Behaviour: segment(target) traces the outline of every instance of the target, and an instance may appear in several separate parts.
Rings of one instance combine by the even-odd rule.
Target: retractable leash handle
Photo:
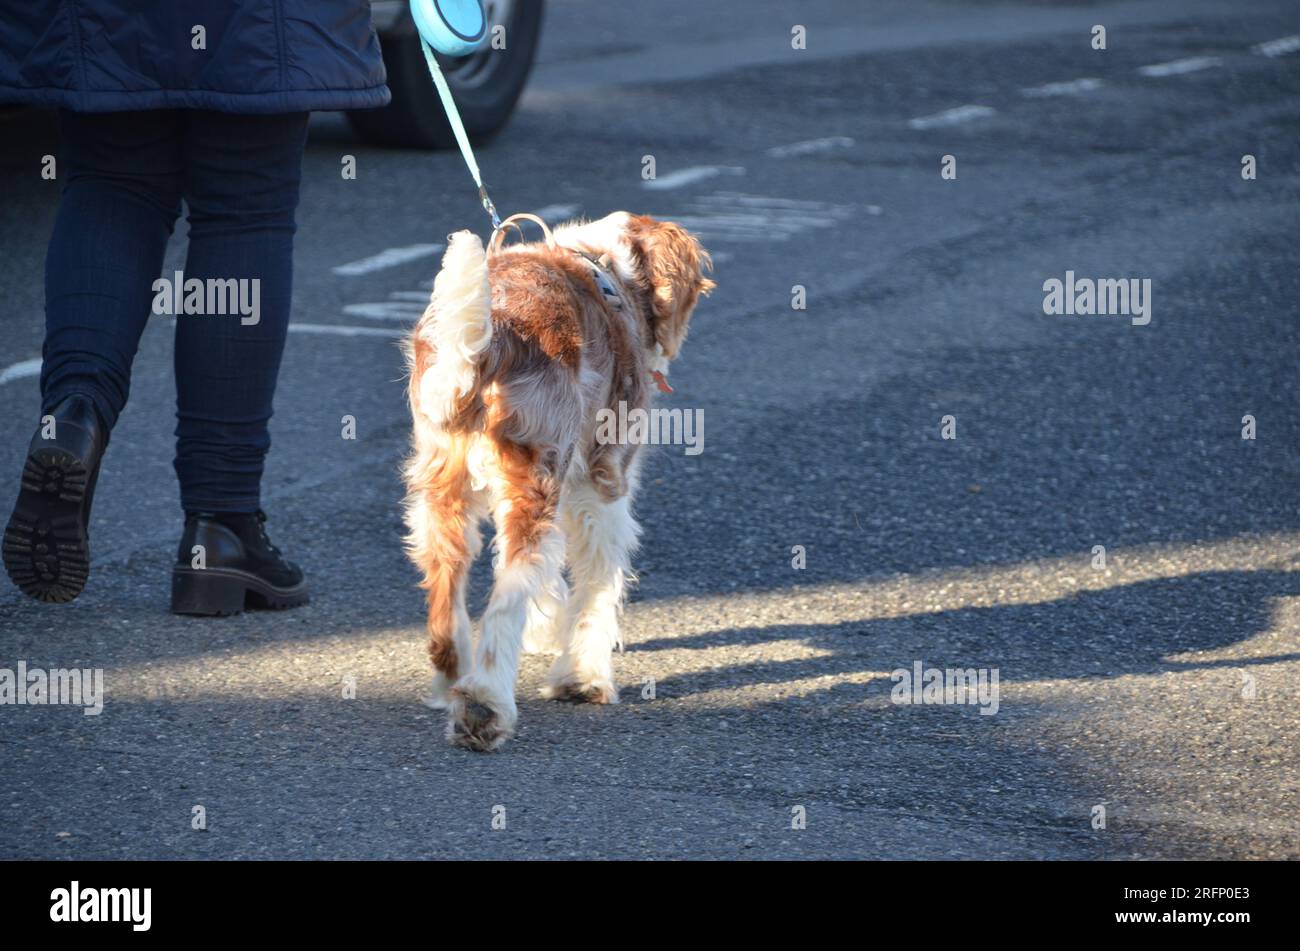
[[[487,34],[487,22],[480,0],[409,0],[412,14],[421,37],[431,46],[445,55],[456,57],[468,55],[481,45]]]
[[[495,234],[502,226],[501,220],[485,186],[466,131],[448,85],[434,55],[434,48],[448,56],[465,56],[481,46],[487,35],[487,24],[480,0],[410,0],[411,12],[419,33],[424,57],[466,164],[478,188],[481,204],[490,217]]]

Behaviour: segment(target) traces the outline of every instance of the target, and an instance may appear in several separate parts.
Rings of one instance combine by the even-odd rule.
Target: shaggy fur
[[[558,652],[542,694],[552,699],[608,703],[618,702],[610,651],[621,642],[618,621],[639,530],[631,511],[639,464],[638,445],[602,444],[595,439],[597,412],[603,408],[648,408],[654,389],[652,373],[663,373],[681,348],[696,301],[715,285],[703,275],[710,258],[691,234],[673,224],[620,212],[595,222],[565,225],[555,230],[556,249],[542,244],[513,245],[488,258],[480,239],[466,231],[451,236],[428,308],[406,343],[414,449],[405,467],[407,548],[427,591],[429,651],[435,670],[431,704],[448,710],[447,739],[474,751],[496,749],[512,735],[517,717],[514,690],[520,648]],[[481,550],[480,521],[490,516],[495,525],[495,581],[475,645],[465,599],[468,567]],[[603,295],[590,266],[576,251],[604,261],[620,295],[618,307]]]

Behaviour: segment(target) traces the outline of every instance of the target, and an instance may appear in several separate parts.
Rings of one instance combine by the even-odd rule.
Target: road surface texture
[[[654,449],[638,509],[646,530],[617,669],[624,703],[604,708],[547,703],[537,696],[547,658],[524,659],[518,736],[498,754],[476,756],[445,744],[440,713],[420,705],[428,680],[421,595],[400,548],[399,465],[409,433],[397,337],[424,305],[447,233],[486,225],[459,155],[371,149],[353,140],[340,116],[317,116],[304,169],[292,334],[279,390],[266,490],[273,537],[310,572],[315,598],[307,609],[210,621],[167,614],[169,568],[181,525],[172,460],[171,318],[157,317],[142,340],[131,399],[105,463],[92,525],[93,575],[81,599],[64,607],[41,606],[0,582],[0,667],[103,668],[107,701],[99,717],[68,706],[0,706],[0,857],[95,858],[1300,858],[1297,685],[1300,681],[1299,355],[1300,41],[1300,11],[1291,0],[1204,2],[717,2],[700,25],[689,1],[645,5],[554,0],[533,82],[512,123],[479,157],[499,207],[560,218],[625,208],[683,221],[714,251],[719,290],[699,308],[666,405],[704,410],[704,452]],[[59,185],[39,177],[41,156],[58,149],[51,116],[26,112],[1,124],[0,468],[6,513],[38,410],[43,258]],[[1150,320],[1044,313],[1045,281],[1087,277],[1150,280]],[[916,665],[997,672],[997,706],[893,703],[891,672]],[[167,273],[183,264],[183,223],[168,254]],[[481,605],[491,569],[480,563],[472,580]],[[793,26],[806,26],[806,50],[791,48]],[[340,175],[344,155],[357,157],[356,180]],[[343,416],[356,418],[357,439],[341,439]],[[1093,49],[1093,25],[1107,27],[1106,50]]]

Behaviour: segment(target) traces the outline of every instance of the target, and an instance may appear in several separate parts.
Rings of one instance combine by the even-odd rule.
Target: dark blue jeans
[[[260,507],[260,481],[270,442],[268,427],[290,312],[293,238],[308,114],[244,115],[178,110],[92,114],[63,113],[60,174],[65,185],[46,259],[46,329],[41,380],[43,414],[72,393],[88,396],[111,429],[128,400],[132,362],[148,319],[177,300],[168,290],[176,275],[160,275],[169,285],[158,285],[165,249],[184,200],[188,208],[189,242],[183,284],[213,289],[190,298],[203,312],[177,314],[174,355],[177,407],[175,467],[185,511],[250,512]],[[243,310],[224,305],[241,301]]]

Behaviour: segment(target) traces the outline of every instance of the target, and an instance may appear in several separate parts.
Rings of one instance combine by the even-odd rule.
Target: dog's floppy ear
[[[646,270],[644,277],[650,286],[655,339],[669,359],[676,356],[685,338],[691,314],[701,294],[707,294],[717,285],[704,274],[712,269],[711,257],[696,238],[685,229],[671,222],[660,222],[646,216],[631,216],[628,223],[628,237],[639,250]]]

